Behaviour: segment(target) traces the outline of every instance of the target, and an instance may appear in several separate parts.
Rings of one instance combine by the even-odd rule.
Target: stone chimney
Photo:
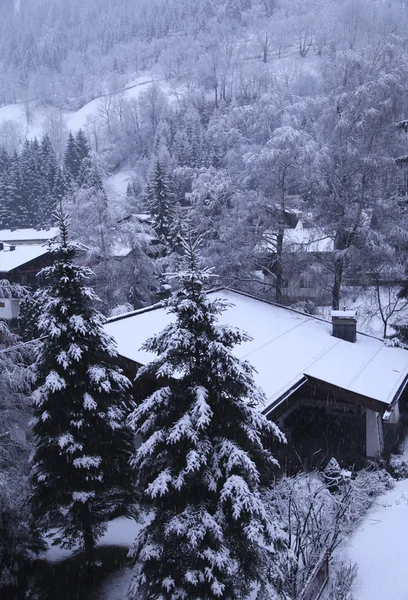
[[[356,316],[356,311],[352,310],[333,310],[331,314],[332,318],[332,322],[333,328],[332,335],[337,338],[342,339],[346,341],[354,343],[356,340],[356,327],[357,323]]]

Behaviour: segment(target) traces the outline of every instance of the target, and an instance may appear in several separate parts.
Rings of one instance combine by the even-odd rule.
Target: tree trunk
[[[88,503],[84,503],[82,507],[81,514],[81,524],[83,539],[84,559],[86,567],[87,577],[89,581],[92,577],[92,568],[94,560],[95,548],[95,542],[92,529],[91,516]]]
[[[284,227],[280,226],[277,234],[276,251],[276,262],[275,266],[276,286],[276,303],[282,303],[283,297],[284,278],[283,277],[283,249]]]

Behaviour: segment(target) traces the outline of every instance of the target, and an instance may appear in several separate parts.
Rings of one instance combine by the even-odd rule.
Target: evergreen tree
[[[75,137],[75,145],[77,158],[79,162],[80,166],[82,162],[85,158],[90,158],[90,150],[89,143],[82,129],[79,129]]]
[[[145,191],[145,200],[147,208],[152,218],[153,223],[153,227],[161,241],[166,244],[170,242],[170,233],[174,209],[173,205],[174,199],[169,179],[159,157],[156,157],[148,184]]]
[[[70,130],[68,138],[65,152],[64,157],[64,170],[68,179],[75,181],[79,173],[79,167],[77,159],[76,150],[75,140],[71,131]]]
[[[80,129],[74,138],[72,132],[70,132],[64,157],[64,169],[71,181],[76,182],[80,174],[82,162],[85,159],[89,159],[90,155],[89,143],[83,131]]]
[[[39,202],[40,214],[39,223],[41,227],[46,227],[50,225],[52,220],[52,215],[56,208],[56,199],[54,191],[59,170],[55,153],[48,135],[45,135],[42,140],[39,155],[39,166],[42,180],[43,194]]]
[[[10,159],[5,149],[0,147],[0,228],[6,228],[10,227],[12,220],[12,208],[7,184],[9,172]]]
[[[26,200],[23,196],[22,176],[20,166],[20,158],[16,152],[10,159],[9,172],[7,180],[7,191],[11,208],[11,223],[8,225],[13,228],[22,228],[31,226],[31,215]]]
[[[54,206],[60,207],[65,196],[68,190],[68,187],[66,179],[62,170],[57,167],[52,194],[53,196]]]
[[[26,140],[23,147],[19,162],[21,176],[20,183],[21,205],[26,215],[26,221],[25,226],[34,227],[41,225],[41,203],[45,194],[40,168],[40,152],[39,145],[37,140],[30,142]]]
[[[67,548],[79,544],[83,550],[87,564],[91,564],[96,541],[104,530],[105,522],[114,514],[125,513],[131,498],[131,473],[128,463],[132,442],[130,431],[125,427],[129,382],[116,367],[111,366],[103,357],[114,357],[116,352],[113,340],[103,332],[104,317],[91,306],[96,299],[92,290],[86,286],[86,279],[93,273],[74,263],[76,247],[68,242],[66,217],[55,215],[60,230],[61,242],[52,250],[55,260],[54,265],[41,271],[49,283],[41,317],[38,324],[39,331],[46,337],[40,349],[37,364],[37,387],[33,395],[35,424],[33,428],[36,439],[33,473],[33,506],[37,518],[41,518],[44,525],[58,523],[59,533],[54,541]]]
[[[198,242],[184,242],[186,270],[178,275],[183,290],[167,303],[169,312],[175,316],[174,322],[144,344],[144,349],[157,355],[156,359],[140,370],[139,375],[163,379],[162,387],[144,400],[131,416],[131,424],[142,442],[132,461],[141,495],[141,506],[149,516],[149,521],[141,531],[132,551],[136,564],[135,577],[131,585],[130,598],[174,600],[183,598],[206,599],[230,599],[247,598],[256,583],[262,597],[277,598],[276,591],[280,578],[279,565],[284,548],[283,537],[276,523],[268,519],[260,492],[278,465],[271,451],[271,444],[284,438],[276,425],[266,419],[258,409],[264,402],[263,393],[255,386],[252,366],[234,357],[231,348],[249,338],[234,328],[217,324],[217,318],[226,308],[225,302],[208,298],[203,291],[203,285],[210,277],[210,270],[199,270],[197,263]]]

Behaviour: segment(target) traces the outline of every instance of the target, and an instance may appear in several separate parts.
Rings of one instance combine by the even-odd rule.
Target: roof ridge
[[[265,303],[280,308],[305,316],[309,317],[317,321],[323,322],[327,324],[331,324],[333,323],[329,320],[323,317],[306,313],[298,309],[289,306],[283,305],[248,292],[244,292],[234,288],[226,286],[226,287],[221,288],[230,291]],[[383,338],[357,330],[357,333],[364,336],[384,342],[384,338]]]
[[[121,314],[110,317],[109,316],[106,320],[107,323],[111,323],[142,314],[165,307],[165,301],[162,300],[154,304]],[[205,291],[206,294],[212,293],[226,289],[223,285],[219,287],[210,289]]]

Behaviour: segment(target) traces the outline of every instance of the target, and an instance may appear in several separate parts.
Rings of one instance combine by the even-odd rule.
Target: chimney
[[[356,340],[356,323],[357,325],[356,316],[356,311],[352,310],[333,310],[331,314],[332,318],[332,322],[333,328],[332,335],[337,338],[342,339],[346,341],[354,343]]]

